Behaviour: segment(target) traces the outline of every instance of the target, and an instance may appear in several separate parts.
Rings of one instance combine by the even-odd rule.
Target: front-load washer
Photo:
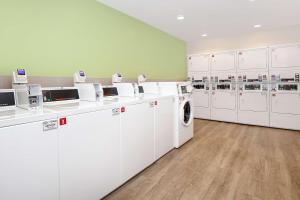
[[[175,97],[174,111],[175,113],[174,118],[175,116],[175,129],[174,144],[175,148],[178,148],[188,141],[193,138],[193,106],[191,94],[191,83],[187,82],[179,82],[181,83],[173,82],[160,82],[159,84],[160,90],[162,94],[173,94]]]

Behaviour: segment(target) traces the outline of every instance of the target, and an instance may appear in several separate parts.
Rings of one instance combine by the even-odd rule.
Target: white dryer
[[[206,119],[210,119],[210,90],[209,77],[209,73],[207,72],[189,72],[188,75],[189,75],[189,79],[192,80],[193,91],[192,95],[194,111],[194,117],[197,118]]]
[[[300,70],[295,70],[291,71],[270,71],[271,81],[271,91],[270,104],[271,108],[270,113],[270,126],[273,127],[300,130],[300,87],[299,78]]]
[[[268,79],[268,73],[265,71],[261,72],[244,72],[238,73],[238,121],[239,123],[265,126],[269,126],[269,102]]]
[[[237,92],[236,85],[235,72],[214,72],[216,73],[212,73],[211,78],[212,89],[211,96],[211,119],[214,120],[232,122],[237,122]]]
[[[193,106],[191,94],[192,94],[191,83],[187,82],[175,83],[177,82],[160,82],[159,84],[160,90],[162,94],[170,94],[175,96],[174,113],[175,111],[175,130],[174,145],[177,149],[178,148],[188,141],[193,138]]]
[[[209,72],[209,66],[210,58],[210,54],[195,54],[193,55],[189,55],[188,58],[188,71],[191,72]]]
[[[282,45],[274,46],[270,47],[270,56],[271,60],[270,65],[270,71],[285,70],[295,70],[300,68],[300,44],[290,44],[286,45]]]

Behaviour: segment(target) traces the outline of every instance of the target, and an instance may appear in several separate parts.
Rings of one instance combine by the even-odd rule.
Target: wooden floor
[[[300,132],[275,129],[218,122],[199,120],[195,120],[195,137],[180,149],[172,151],[147,169],[104,199],[109,200],[158,200],[162,199],[167,200],[174,200],[178,199],[183,200],[248,200],[296,200],[300,199]]]

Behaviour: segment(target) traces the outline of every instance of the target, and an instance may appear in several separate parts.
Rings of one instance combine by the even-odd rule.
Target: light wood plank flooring
[[[300,132],[243,125],[219,122],[200,120],[195,120],[195,138],[178,150],[174,150],[169,153],[150,167],[105,198],[105,200],[179,200],[251,200],[296,200],[300,199]]]

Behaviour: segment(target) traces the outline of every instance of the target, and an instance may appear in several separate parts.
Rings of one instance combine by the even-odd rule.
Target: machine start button
[[[60,126],[66,125],[67,124],[67,120],[65,116],[64,118],[60,118],[59,121]]]

